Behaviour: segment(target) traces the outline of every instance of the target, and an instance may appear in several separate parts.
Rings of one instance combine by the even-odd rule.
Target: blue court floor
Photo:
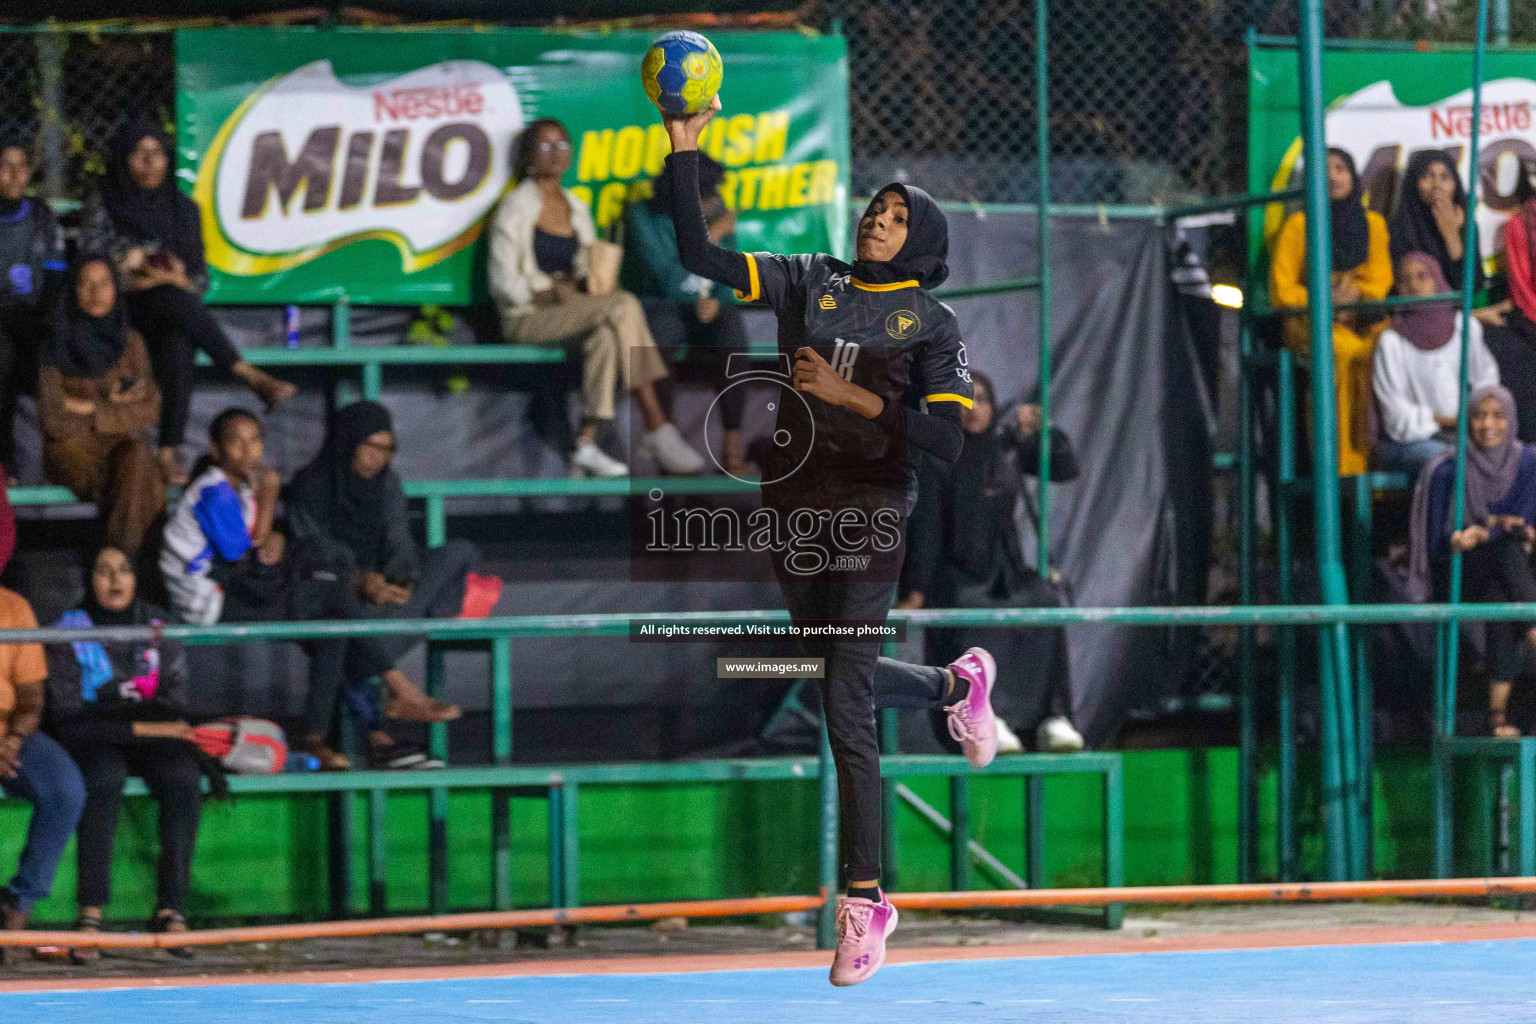
[[[11,1023],[85,1021],[119,1024],[238,1024],[275,1020],[299,1024],[432,1024],[439,1022],[496,1022],[500,1024],[698,1024],[856,1022],[927,1024],[963,1022],[1304,1022],[1310,1024],[1425,1021],[1440,1024],[1536,1021],[1536,943],[1535,939],[1482,942],[1370,945],[979,960],[889,965],[862,987],[839,991],[828,986],[824,970],[796,969],[629,975],[583,975],[353,984],[254,985],[0,994],[0,1021]]]

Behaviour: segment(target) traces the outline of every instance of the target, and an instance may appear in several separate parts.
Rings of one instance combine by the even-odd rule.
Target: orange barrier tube
[[[822,907],[822,896],[769,897],[471,913],[198,930],[177,934],[82,933],[71,931],[0,931],[0,946],[63,946],[110,948],[162,948],[456,931],[542,927],[573,924],[618,923],[672,917],[700,918],[808,911]],[[1100,906],[1111,903],[1162,904],[1323,901],[1399,897],[1496,897],[1536,893],[1536,877],[1483,878],[1334,882],[977,891],[890,894],[892,902],[902,909],[955,910],[1061,906]]]

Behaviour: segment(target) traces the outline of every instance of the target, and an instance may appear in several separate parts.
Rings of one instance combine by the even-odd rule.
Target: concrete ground
[[[557,960],[805,952],[815,949],[814,922],[777,915],[753,923],[661,922],[647,926],[587,926],[562,932],[466,933],[257,944],[202,948],[185,961],[160,950],[107,951],[94,965],[76,966],[57,955],[0,969],[0,985],[6,980],[67,983],[70,979],[254,975],[321,970],[461,967],[496,964],[530,965]],[[1113,945],[1129,939],[1174,940],[1249,932],[1311,932],[1334,929],[1403,929],[1529,924],[1536,932],[1536,910],[1504,909],[1474,902],[1382,901],[1369,902],[1128,908],[1122,931],[1107,931],[1089,924],[996,915],[947,915],[907,912],[891,942],[892,948],[1019,946],[1064,942]]]

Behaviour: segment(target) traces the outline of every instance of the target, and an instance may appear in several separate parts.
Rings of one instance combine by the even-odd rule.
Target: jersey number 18
[[[854,364],[858,355],[860,344],[853,342],[849,342],[841,338],[837,338],[832,356],[828,364],[843,379],[851,382]]]

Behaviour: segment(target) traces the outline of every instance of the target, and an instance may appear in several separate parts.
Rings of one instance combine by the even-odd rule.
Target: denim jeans
[[[27,912],[49,893],[58,864],[80,818],[85,802],[85,789],[79,769],[64,749],[51,738],[40,732],[33,732],[23,740],[16,778],[0,779],[0,787],[10,796],[22,798],[34,805],[26,843],[21,854],[17,872],[8,886],[20,911]]]
[[[1408,474],[1410,486],[1415,482],[1420,471],[1426,463],[1442,454],[1453,451],[1452,446],[1436,437],[1410,442],[1397,442],[1384,435],[1378,439],[1375,451],[1375,461],[1379,470],[1389,472],[1402,472]]]

